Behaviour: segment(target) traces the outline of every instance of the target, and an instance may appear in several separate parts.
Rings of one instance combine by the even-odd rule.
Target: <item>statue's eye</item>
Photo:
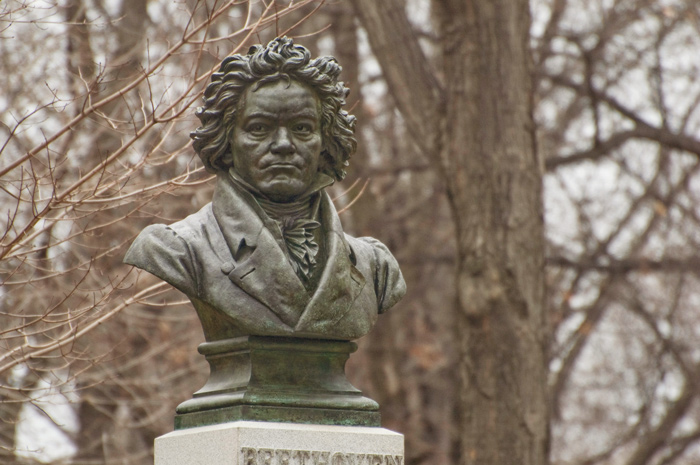
[[[268,132],[268,126],[262,123],[251,123],[246,127],[246,131],[252,134],[257,135],[262,135]]]
[[[298,134],[303,135],[310,135],[313,130],[312,126],[310,124],[306,123],[298,123],[293,126],[293,131]]]

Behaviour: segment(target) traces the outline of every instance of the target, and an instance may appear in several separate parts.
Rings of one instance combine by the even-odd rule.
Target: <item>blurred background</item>
[[[351,91],[347,107],[358,119],[358,148],[345,181],[330,188],[348,234],[380,238],[396,255],[408,284],[409,294],[381,320],[347,365],[351,381],[381,405],[383,425],[406,435],[406,465],[463,464],[459,410],[461,332],[455,330],[460,299],[458,225],[470,212],[455,208],[447,165],[421,130],[438,124],[434,110],[422,112],[448,85],[456,37],[471,24],[457,22],[469,2],[430,0],[342,1],[86,0],[6,0],[0,3],[0,408],[0,463],[151,464],[154,438],[172,430],[174,408],[205,383],[209,369],[195,347],[204,340],[195,313],[183,295],[153,277],[120,263],[130,242],[147,224],[178,221],[210,201],[214,183],[191,148],[189,134],[199,123],[193,114],[211,72],[225,56],[286,33],[317,55],[334,55],[343,67],[343,79]],[[559,465],[675,465],[700,463],[700,8],[696,0],[532,0],[521,18],[527,28],[533,86],[525,87],[534,106],[536,149],[543,189],[545,296],[541,327],[546,360],[551,463]],[[430,83],[419,92],[390,74],[407,66]],[[405,38],[405,48],[382,48],[382,34]]]

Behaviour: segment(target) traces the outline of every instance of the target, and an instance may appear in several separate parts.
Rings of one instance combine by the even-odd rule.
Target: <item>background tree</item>
[[[535,55],[538,65],[538,125],[547,174],[546,181],[549,238],[548,253],[551,319],[556,336],[552,345],[551,376],[554,438],[553,461],[560,463],[623,464],[682,464],[698,462],[698,359],[691,334],[697,334],[698,264],[698,156],[700,152],[700,89],[696,78],[700,60],[694,51],[700,39],[700,12],[697,3],[640,1],[601,3],[558,1],[533,5],[543,19],[533,33]]]
[[[194,350],[202,338],[194,313],[178,292],[119,263],[130,241],[147,223],[176,221],[209,201],[212,185],[192,151],[188,135],[198,124],[192,113],[210,71],[224,56],[287,31],[317,54],[334,54],[341,60],[361,143],[346,182],[332,189],[347,231],[380,238],[396,253],[410,288],[401,305],[384,316],[349,364],[353,382],[381,403],[384,426],[406,433],[407,465],[485,462],[502,456],[499,463],[546,463],[546,412],[550,412],[552,464],[625,465],[694,464],[700,460],[698,409],[698,257],[700,103],[700,6],[688,0],[532,0],[507,2],[406,0],[318,2],[129,1],[75,0],[58,3],[8,1],[0,3],[0,188],[3,217],[0,268],[0,450],[2,463],[49,460],[45,454],[20,453],[39,418],[62,428],[64,451],[52,459],[82,463],[152,463],[152,438],[171,430],[174,406],[200,387],[206,377],[206,365]],[[540,230],[539,175],[543,180],[545,240]],[[551,396],[544,406],[544,381]]]
[[[458,380],[457,422],[458,440],[455,463],[545,463],[548,451],[548,423],[546,393],[546,331],[543,302],[543,251],[541,177],[535,147],[532,98],[531,62],[528,42],[529,16],[528,1],[469,1],[437,2],[433,4],[437,27],[437,60],[441,81],[424,55],[400,1],[375,2],[358,0],[353,3],[381,65],[389,89],[416,143],[438,172],[448,197],[456,241],[456,270],[451,280],[456,286],[455,318]]]

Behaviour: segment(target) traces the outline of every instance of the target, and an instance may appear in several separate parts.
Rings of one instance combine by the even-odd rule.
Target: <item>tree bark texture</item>
[[[529,7],[527,1],[497,0],[437,2],[442,6],[439,12],[447,98],[442,162],[456,226],[459,254],[457,280],[458,292],[458,328],[461,344],[461,372],[463,387],[460,391],[461,463],[539,464],[547,461],[546,347],[543,290],[544,247],[541,190],[541,173],[536,154],[533,118],[531,67],[529,48]]]
[[[442,53],[441,70],[431,70],[409,25],[401,0],[353,0],[353,5],[368,34],[372,49],[379,61],[390,90],[417,144],[429,153],[442,176],[453,213],[458,250],[456,325],[461,385],[457,402],[458,457],[460,464],[507,464],[538,465],[547,463],[549,435],[546,379],[546,328],[544,310],[544,246],[541,190],[542,174],[535,145],[529,36],[530,18],[528,0],[443,0],[432,4],[440,29],[437,43]],[[438,86],[438,75],[445,82]]]

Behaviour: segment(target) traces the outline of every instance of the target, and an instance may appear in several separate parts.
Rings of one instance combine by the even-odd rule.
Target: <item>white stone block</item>
[[[155,439],[155,465],[404,465],[404,435],[383,428],[371,427],[315,425],[263,422],[238,421],[228,423],[174,431]]]

